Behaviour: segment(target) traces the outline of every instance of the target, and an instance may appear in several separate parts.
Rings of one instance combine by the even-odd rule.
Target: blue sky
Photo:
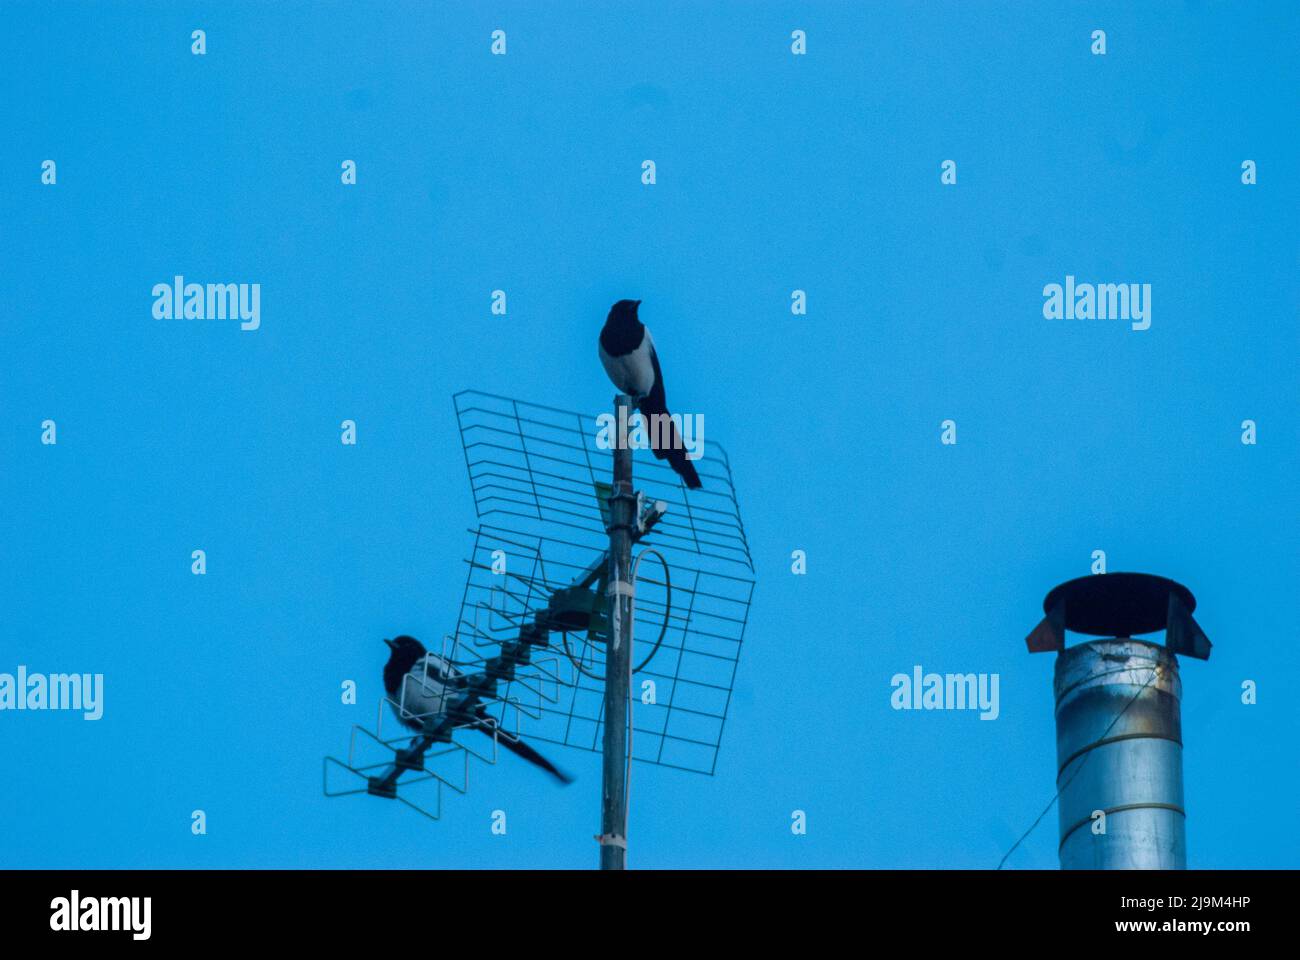
[[[611,301],[636,296],[663,358],[671,404],[703,414],[730,455],[759,581],[715,777],[638,766],[634,772],[631,866],[992,867],[1054,793],[1051,660],[1023,648],[1049,587],[1088,572],[1092,550],[1105,549],[1110,569],[1158,572],[1190,586],[1214,656],[1182,663],[1189,866],[1300,867],[1297,792],[1296,530],[1297,7],[1281,4],[653,4],[65,4],[7,3],[0,13],[0,313],[1,670],[103,672],[106,716],[0,713],[0,864],[19,867],[589,867],[597,860],[599,758],[551,748],[579,782],[562,790],[517,762],[481,769],[436,825],[381,799],[320,797],[320,762],[377,703],[384,635],[440,636],[454,625],[473,513],[450,395],[468,386],[576,410],[603,410],[612,392],[595,357],[595,336]],[[262,283],[262,328],[152,319],[150,288],[175,276]],[[1000,674],[1000,716],[891,710],[889,677],[913,668]],[[1043,319],[1041,289],[1065,278],[1152,284],[1152,325]],[[1055,867],[1055,812],[1010,859],[1011,867]],[[358,681],[360,706],[339,703],[340,680]],[[342,418],[358,421],[357,447],[338,444]],[[190,575],[190,550],[207,550],[208,575]],[[490,291],[508,291],[508,316],[490,314]],[[807,290],[808,315],[790,314],[791,290]],[[207,811],[208,835],[190,835],[191,810]],[[790,55],[794,28],[808,31],[808,55]],[[508,835],[490,833],[492,809],[508,811]],[[1107,55],[1089,54],[1091,30],[1107,31]],[[958,444],[940,445],[940,421],[956,420]],[[207,30],[207,55],[190,54],[191,30]],[[358,162],[358,184],[339,184],[342,160]],[[942,160],[958,162],[958,184],[940,185]],[[790,574],[793,549],[807,551],[808,575]],[[488,52],[496,28],[509,35],[505,58]],[[44,419],[57,421],[57,446],[39,443]],[[790,833],[793,809],[807,811],[808,835]],[[53,158],[58,184],[40,184],[40,161]],[[1240,704],[1245,679],[1259,683],[1258,705]],[[1240,443],[1242,420],[1257,421],[1258,444]],[[1257,161],[1258,184],[1239,182],[1244,159]],[[657,184],[641,185],[642,160],[656,160]]]

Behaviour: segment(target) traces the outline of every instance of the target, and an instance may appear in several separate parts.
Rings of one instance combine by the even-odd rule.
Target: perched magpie
[[[462,674],[445,658],[430,652],[415,638],[403,635],[392,640],[384,639],[391,652],[383,673],[384,688],[392,701],[394,713],[403,725],[416,732],[424,732],[427,725],[436,723],[440,715],[452,707],[458,696]],[[563,783],[569,783],[573,780],[521,740],[512,738],[506,731],[500,730],[496,740],[508,750],[547,771]],[[474,717],[464,723],[494,737],[495,723],[488,717],[485,705],[474,708]]]
[[[638,320],[637,311],[641,300],[620,300],[612,306],[599,337],[599,357],[608,375],[617,388],[637,401],[638,408],[648,422],[653,415],[668,416],[662,373],[650,331]],[[656,458],[665,459],[691,490],[701,488],[701,482],[692,461],[687,457],[675,424],[670,424],[670,440],[666,448],[662,443],[652,449]]]

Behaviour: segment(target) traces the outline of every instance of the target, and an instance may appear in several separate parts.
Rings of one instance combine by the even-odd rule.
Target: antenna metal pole
[[[607,596],[609,603],[610,636],[606,651],[604,713],[601,843],[600,867],[605,870],[625,869],[627,801],[627,714],[629,691],[629,672],[633,631],[632,611],[633,587],[630,577],[631,548],[636,520],[637,499],[633,489],[633,462],[627,436],[627,422],[632,402],[629,396],[621,394],[615,397],[616,439],[613,460],[613,487],[610,497],[610,546]]]

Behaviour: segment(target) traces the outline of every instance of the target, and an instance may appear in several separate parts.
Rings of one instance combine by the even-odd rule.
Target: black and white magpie
[[[599,337],[599,354],[601,362],[614,385],[637,402],[638,409],[648,422],[653,415],[668,416],[662,373],[650,331],[638,320],[638,308],[641,300],[624,300],[617,301],[611,308]],[[691,490],[701,488],[701,482],[692,461],[688,459],[676,426],[670,422],[669,443],[652,447],[656,459],[665,459]]]
[[[439,721],[440,716],[453,706],[459,694],[461,672],[445,658],[430,652],[415,638],[403,635],[384,641],[392,651],[383,671],[384,686],[399,722],[413,731],[422,732]],[[497,728],[489,717],[485,705],[474,709],[473,719],[462,725],[472,726],[497,739],[500,744],[513,753],[545,770],[564,784],[572,783],[572,779],[522,741]]]

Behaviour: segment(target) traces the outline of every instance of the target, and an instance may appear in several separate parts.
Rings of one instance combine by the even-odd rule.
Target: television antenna
[[[374,731],[354,725],[347,760],[325,757],[325,795],[367,794],[401,800],[432,819],[440,817],[442,790],[467,791],[471,757],[495,763],[497,740],[519,737],[602,753],[600,860],[602,869],[624,868],[627,842],[628,782],[632,761],[714,775],[752,597],[753,567],[725,449],[713,442],[696,464],[704,487],[689,491],[667,464],[631,449],[627,427],[636,424],[630,397],[616,396],[613,417],[607,419],[469,389],[453,396],[477,519],[456,630],[444,638],[441,655],[462,673],[436,715],[420,717],[424,731],[387,738],[381,728],[386,702]],[[490,723],[495,749],[477,753],[457,737],[477,717]],[[356,777],[350,789],[330,789],[331,771]],[[412,802],[411,791],[433,786],[433,801]],[[644,479],[633,487],[633,464]]]

